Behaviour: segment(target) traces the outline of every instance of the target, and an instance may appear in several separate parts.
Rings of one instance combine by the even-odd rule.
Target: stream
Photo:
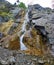
[[[23,38],[26,31],[26,24],[28,20],[28,14],[27,12],[24,18],[24,22],[22,26],[22,30],[20,31],[25,32],[21,35],[20,40],[20,50],[26,50],[28,48],[24,45],[23,40]]]

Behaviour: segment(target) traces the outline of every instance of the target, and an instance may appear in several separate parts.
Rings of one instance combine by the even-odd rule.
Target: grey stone
[[[48,34],[48,38],[54,39],[54,34]]]
[[[14,29],[16,29],[18,25],[17,23],[14,23],[11,27],[9,31],[8,30],[8,34],[13,34],[14,33]]]
[[[10,63],[15,63],[16,61],[14,57],[15,56],[9,56],[8,61]]]
[[[0,33],[0,38],[1,40],[4,36],[4,35],[1,31]]]
[[[41,13],[36,12],[36,14],[33,14],[32,18],[35,18],[33,19],[40,17],[41,18],[43,14]]]
[[[47,21],[47,19],[39,18],[41,19],[33,20],[31,21],[34,23],[36,24],[34,25],[45,26],[45,24]]]
[[[0,22],[3,22],[4,21],[2,17],[0,15]]]
[[[54,44],[54,38],[49,38],[49,40],[50,44]]]

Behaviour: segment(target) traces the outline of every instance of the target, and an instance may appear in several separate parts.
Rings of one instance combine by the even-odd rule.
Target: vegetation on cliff
[[[21,8],[26,9],[26,5],[22,2],[19,3],[21,4],[17,5]]]

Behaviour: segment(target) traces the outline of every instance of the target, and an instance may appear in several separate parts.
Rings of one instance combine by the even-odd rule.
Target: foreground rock
[[[31,65],[42,64],[46,64],[44,65],[48,64],[52,65],[54,62],[53,63],[53,58],[51,57],[50,59],[50,56],[46,57],[45,56],[41,57],[32,55],[28,55],[24,54],[24,51],[12,51],[5,49],[1,47],[0,48],[0,64],[3,65],[20,65],[18,64],[23,65]],[[48,61],[49,61],[49,62],[48,63]]]

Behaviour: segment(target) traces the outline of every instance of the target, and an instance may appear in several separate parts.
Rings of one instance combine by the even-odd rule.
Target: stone
[[[0,23],[7,22],[8,22],[9,18],[8,16],[2,17],[1,15],[0,17]]]
[[[13,20],[10,20],[10,21],[3,23],[2,24],[0,30],[3,34],[4,32],[4,35],[7,35],[9,30],[13,23]]]
[[[54,24],[50,23],[46,23],[45,26],[46,31],[50,34],[51,33],[52,34],[54,30],[53,31],[54,27]]]
[[[52,33],[53,34],[48,34],[48,38],[54,39],[54,34]]]
[[[15,32],[14,31],[18,26],[18,24],[17,23],[13,23],[13,25],[11,26],[9,31],[8,32],[9,35],[11,35]]]
[[[35,5],[29,5],[28,9],[29,7],[29,11],[30,10],[36,9],[40,11],[45,8],[42,7],[38,4],[33,4]]]
[[[6,37],[0,40],[0,41],[2,45],[2,47],[12,50],[19,50],[20,48],[20,40],[18,36],[16,35],[14,35],[10,36],[10,35]],[[3,41],[3,42],[2,43],[2,41]]]
[[[26,30],[29,30],[30,26],[28,23],[26,26]]]
[[[14,22],[16,23],[20,23],[20,20],[22,19],[18,19]]]
[[[12,56],[11,55],[8,59],[8,62],[11,63],[15,63],[16,61],[14,57]]]
[[[17,36],[13,38],[8,42],[10,42],[9,45],[8,49],[15,50],[19,50],[20,48],[20,41],[18,36]]]
[[[8,63],[6,61],[2,60],[0,60],[1,65],[7,65]]]
[[[36,24],[34,25],[45,26],[45,24],[47,21],[47,19],[39,18],[41,19],[33,20],[31,21],[34,23]]]
[[[15,7],[17,8],[13,8],[15,9],[10,11],[13,15],[14,18],[17,19],[21,19],[19,18],[24,17],[25,13],[25,12],[26,11],[21,8]]]
[[[42,13],[37,13],[39,14],[34,14],[32,17],[32,19],[39,19],[43,16]]]
[[[0,39],[2,39],[5,35],[1,32],[0,33]]]
[[[49,42],[50,44],[54,44],[54,38],[49,38]]]
[[[32,10],[32,14],[36,14],[40,12],[37,10]]]
[[[3,22],[4,21],[2,17],[0,15],[0,22]]]
[[[24,43],[28,49],[31,49],[27,51],[29,53],[37,55],[40,54],[40,55],[44,53],[44,50],[41,49],[44,49],[44,43],[43,45],[44,42],[42,40],[42,36],[37,34],[39,32],[34,28],[33,27],[30,31],[30,33],[26,32],[28,33],[25,33],[23,40]],[[31,50],[32,48],[32,52]],[[31,52],[29,52],[29,51],[30,51]]]
[[[42,7],[38,5],[34,5],[34,6],[33,5],[31,6],[32,9],[31,9],[31,12],[30,13],[28,13],[28,15],[25,16],[25,18],[24,18],[24,14],[25,14],[24,10],[22,10],[21,9],[20,10],[17,8],[15,10],[13,10],[13,14],[16,20],[15,21],[8,21],[8,22],[4,23],[1,25],[0,30],[3,33],[5,34],[5,37],[0,40],[0,57],[2,58],[0,60],[3,65],[6,65],[7,64],[7,65],[37,65],[40,64],[40,65],[43,65],[44,64],[44,65],[47,65],[47,63],[46,64],[44,64],[44,59],[45,59],[46,62],[49,62],[48,58],[49,59],[50,54],[52,55],[54,55],[54,45],[53,44],[54,44],[54,41],[53,41],[54,39],[53,38],[54,38],[53,34],[54,35],[54,31],[53,30],[54,30],[54,25],[53,24],[51,24],[51,21],[54,21],[53,17],[51,18],[52,13],[49,13],[49,12],[45,12],[46,11],[45,8]],[[23,42],[27,49],[26,50],[20,50],[20,38],[21,36],[24,35],[22,42]],[[47,38],[45,36],[46,35],[46,31],[47,31],[47,33],[50,33],[48,34],[48,37],[50,41],[52,44],[49,44],[49,46],[47,47],[47,44],[49,42],[45,41]],[[28,24],[27,24],[27,16],[30,16],[30,18],[29,19],[30,21],[28,21]],[[43,59],[43,60],[41,60],[42,58],[41,59],[39,57],[43,57],[43,56],[46,56],[46,58]],[[48,49],[50,45],[52,45],[51,49],[48,50]],[[41,29],[41,26],[43,26],[45,29]],[[30,19],[33,17],[33,19],[31,20]],[[2,35],[0,35],[0,37],[2,37]],[[52,60],[53,63],[54,59]],[[50,53],[49,53],[49,50],[50,50]],[[54,58],[51,56],[51,58]],[[23,27],[22,25],[24,25]],[[32,60],[34,58],[34,60]],[[50,21],[50,24],[49,21]],[[24,24],[25,21],[25,24]],[[22,28],[23,28],[23,31]],[[50,61],[51,64],[51,61]],[[27,14],[27,12],[26,13]],[[21,18],[23,18],[21,19]],[[33,25],[33,24],[35,24]],[[47,27],[49,27],[47,28]],[[25,29],[27,29],[25,30]],[[5,64],[5,63],[7,63]],[[44,10],[45,10],[45,11]],[[20,12],[20,13],[19,12]],[[6,19],[5,19],[6,20]],[[47,22],[47,23],[46,23]],[[26,24],[27,24],[27,25]],[[25,26],[26,25],[26,26]],[[35,26],[36,26],[36,27]],[[38,26],[39,26],[39,27]],[[26,28],[25,28],[26,27]],[[38,27],[38,28],[37,28]],[[46,31],[45,31],[46,30]],[[48,53],[47,53],[48,52]],[[49,55],[49,56],[48,56]],[[48,57],[47,56],[48,56]],[[2,60],[2,61],[1,60]],[[36,64],[35,64],[36,63]],[[49,65],[49,64],[48,65]]]

